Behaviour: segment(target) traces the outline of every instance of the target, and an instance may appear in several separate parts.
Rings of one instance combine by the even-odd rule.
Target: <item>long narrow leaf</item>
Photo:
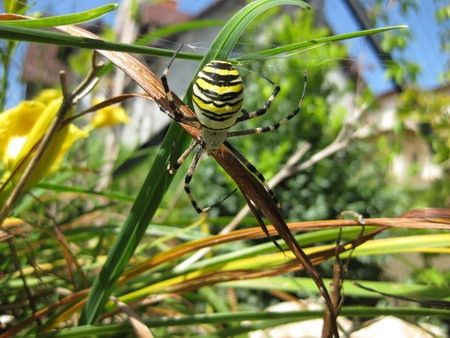
[[[37,183],[37,187],[50,190],[61,192],[72,192],[97,196],[101,196],[113,200],[121,201],[126,202],[133,202],[135,197],[116,192],[99,192],[89,189],[82,187],[68,186],[52,183],[42,182],[38,184]]]
[[[278,290],[288,292],[296,292],[303,290],[309,295],[317,293],[317,289],[312,281],[308,278],[274,276],[276,277],[267,277],[249,280],[233,281],[229,282],[219,283],[218,286],[234,288],[250,289],[255,290]],[[357,282],[365,286],[378,291],[394,294],[397,296],[405,296],[423,299],[444,299],[450,297],[450,290],[447,288],[443,289],[439,289],[434,285],[415,284],[357,280]],[[366,290],[355,285],[353,280],[345,280],[344,285],[345,295],[353,297],[382,298],[380,294]],[[330,279],[323,279],[328,286],[331,281]]]
[[[175,317],[156,318],[143,322],[149,327],[159,327],[182,326],[208,324],[222,324],[237,322],[241,323],[247,321],[271,321],[283,319],[292,322],[296,322],[309,319],[319,318],[323,316],[323,311],[296,311],[280,312],[254,311],[248,312],[218,313]],[[442,309],[417,308],[407,307],[354,307],[348,306],[342,308],[341,315],[350,317],[353,316],[364,318],[370,318],[378,316],[389,315],[400,317],[423,316],[433,316],[447,318],[450,316],[450,310]],[[71,337],[102,336],[109,336],[121,334],[132,333],[133,329],[129,323],[124,324],[94,325],[88,325],[65,329],[60,331],[47,334],[42,334],[38,337],[62,337],[67,338]],[[243,329],[249,329],[250,323],[245,326],[239,326]],[[234,336],[230,333],[223,336]]]
[[[37,29],[18,27],[11,27],[3,25],[3,22],[8,22],[12,15],[0,15],[0,38],[9,40],[24,41],[35,43],[49,44],[68,47],[89,49],[106,50],[142,54],[154,56],[159,56],[168,57],[173,55],[173,51],[166,49],[128,44],[103,40],[99,38],[91,38],[75,36]],[[182,59],[196,60],[200,60],[203,56],[190,53],[179,52],[178,57]]]
[[[156,29],[140,37],[135,43],[138,45],[147,45],[157,39],[189,31],[196,29],[201,29],[211,27],[220,26],[225,23],[221,20],[194,20],[171,25]]]
[[[242,62],[268,58],[269,57],[273,57],[281,54],[298,53],[312,46],[321,45],[327,43],[336,42],[380,33],[392,30],[403,29],[409,27],[405,25],[398,25],[396,26],[390,26],[379,28],[364,30],[355,32],[336,35],[319,38],[311,40],[294,43],[277,47],[259,51],[241,56],[236,58],[236,61]]]
[[[47,17],[41,18],[31,18],[14,20],[2,21],[2,25],[12,26],[19,27],[40,28],[45,27],[51,27],[63,25],[71,25],[84,23],[93,20],[97,19],[112,11],[116,10],[119,4],[111,3],[96,8],[81,12],[64,15]]]

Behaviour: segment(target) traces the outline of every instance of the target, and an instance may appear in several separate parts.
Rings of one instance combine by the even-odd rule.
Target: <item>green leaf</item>
[[[73,186],[69,186],[58,184],[45,182],[41,182],[36,185],[40,188],[61,192],[71,192],[105,197],[109,199],[118,201],[127,202],[134,202],[134,197],[126,195],[116,192],[99,192],[89,189],[83,187]]]
[[[83,23],[93,20],[97,19],[108,13],[117,9],[119,4],[112,3],[82,12],[65,15],[55,16],[36,19],[5,20],[1,21],[2,25],[22,27],[38,28],[43,27],[51,27],[65,25],[71,25]]]
[[[153,30],[149,33],[144,35],[137,40],[136,40],[135,44],[140,45],[147,45],[157,39],[164,37],[170,36],[192,30],[197,29],[201,29],[211,27],[219,26],[225,23],[221,20],[196,20],[192,21],[184,22],[168,26]]]
[[[250,61],[258,59],[276,56],[281,54],[296,53],[303,51],[314,46],[316,47],[328,43],[335,42],[371,35],[388,31],[392,30],[403,29],[407,28],[409,26],[401,25],[396,26],[391,26],[360,31],[357,32],[347,33],[304,41],[299,42],[281,46],[279,47],[264,50],[241,56],[235,59],[240,62]]]
[[[77,48],[107,50],[140,54],[169,57],[173,55],[173,50],[129,44],[115,42],[99,39],[85,38],[37,29],[7,26],[3,24],[7,20],[0,20],[0,38],[10,40],[25,41],[35,43],[39,43],[56,45]],[[194,60],[200,60],[203,56],[190,53],[181,53],[178,54],[178,58]]]
[[[191,325],[218,324],[229,324],[235,322],[240,323],[247,321],[246,325],[240,325],[236,328],[233,327],[219,333],[221,337],[233,337],[240,333],[244,333],[255,330],[254,325],[262,322],[268,324],[267,327],[272,327],[276,326],[275,322],[282,320],[286,323],[294,322],[323,317],[323,311],[294,311],[278,312],[258,311],[246,312],[242,311],[236,312],[217,313],[171,317],[156,318],[144,321],[147,326],[152,328],[163,327],[180,326],[185,327]],[[372,318],[377,316],[390,315],[399,317],[422,316],[433,316],[445,318],[450,316],[450,311],[445,309],[433,309],[421,307],[416,308],[408,307],[373,307],[351,306],[344,306],[340,314],[343,316],[352,317]],[[67,337],[105,336],[110,337],[134,332],[132,327],[128,322],[124,324],[92,325],[87,325],[64,329],[46,334],[39,334],[39,337]],[[33,337],[33,335],[28,335],[28,337]]]
[[[278,276],[274,277],[269,277],[247,280],[231,281],[218,284],[218,286],[236,288],[259,290],[278,290],[288,292],[302,292],[308,295],[317,294],[317,288],[310,278],[289,277]],[[410,297],[423,300],[435,299],[440,300],[450,297],[450,290],[443,284],[438,288],[434,285],[385,282],[356,280],[356,281],[364,286],[377,291],[397,296]],[[377,293],[364,289],[356,285],[354,280],[344,280],[343,288],[344,288],[346,297],[356,297],[379,298],[385,297]],[[330,279],[324,279],[324,283],[329,286],[332,281]]]
[[[208,52],[205,57],[206,60],[217,59],[227,59],[232,49],[233,49],[239,38],[247,26],[258,16],[272,7],[286,5],[293,5],[309,9],[309,5],[308,5],[302,1],[290,0],[263,0],[259,1],[254,1],[241,10],[229,20],[222,30],[221,32],[227,32],[227,34],[219,34],[213,42]]]

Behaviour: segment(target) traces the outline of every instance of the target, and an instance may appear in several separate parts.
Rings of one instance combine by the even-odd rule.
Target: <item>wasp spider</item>
[[[297,107],[288,115],[274,124],[268,126],[238,131],[228,131],[236,124],[265,114],[280,90],[279,86],[267,79],[274,87],[272,94],[261,108],[253,112],[248,112],[242,108],[244,90],[241,76],[238,70],[229,61],[217,60],[208,62],[198,74],[193,86],[192,102],[195,110],[196,117],[187,117],[177,110],[167,79],[167,75],[174,60],[181,46],[170,61],[163,73],[161,80],[172,111],[168,111],[161,107],[162,111],[178,122],[200,128],[202,136],[193,141],[190,145],[174,163],[169,163],[168,170],[173,175],[193,150],[196,151],[185,178],[184,188],[192,205],[198,213],[209,211],[212,206],[201,208],[192,196],[190,189],[190,183],[201,156],[206,151],[207,153],[215,151],[225,142],[233,151],[233,147],[227,142],[228,138],[254,134],[258,134],[275,130],[291,119],[298,113],[306,91],[306,72],[304,76],[304,87]],[[252,173],[257,177],[266,188],[274,200],[278,204],[276,197],[268,186],[262,174],[240,154],[235,152],[239,159],[246,167]]]

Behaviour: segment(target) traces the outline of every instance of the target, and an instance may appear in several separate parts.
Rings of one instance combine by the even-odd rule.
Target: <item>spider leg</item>
[[[189,146],[180,156],[175,162],[169,161],[167,168],[170,174],[175,174],[176,172],[186,159],[191,153],[199,144],[196,140],[193,140]]]
[[[305,94],[306,90],[307,78],[306,71],[304,74],[304,84],[302,93],[298,104],[296,108],[288,115],[272,125],[250,129],[239,131],[233,131],[228,133],[226,137],[235,137],[254,134],[260,134],[266,132],[277,130],[281,125],[285,124],[296,115],[297,115],[300,110]],[[268,103],[270,101],[270,97],[269,99]],[[255,114],[258,112],[256,110]],[[253,113],[250,113],[249,116]]]
[[[194,208],[198,213],[202,213],[204,211],[203,208],[200,208],[195,200],[192,195],[190,189],[190,181],[191,181],[196,168],[198,164],[204,149],[205,148],[202,147],[198,148],[190,165],[187,173],[185,177],[184,188],[185,192],[186,192],[191,203]]]
[[[173,120],[179,123],[180,123],[196,127],[198,127],[198,122],[197,118],[185,116],[182,114],[177,110],[170,110],[165,108],[160,104],[157,102],[159,108],[163,113],[167,115]]]
[[[280,90],[280,86],[274,84],[274,82],[269,79],[265,77],[264,78],[271,83],[274,87],[272,94],[264,104],[263,107],[255,111],[250,113],[245,110],[242,110],[243,115],[239,117],[236,121],[236,123],[237,123],[251,119],[262,115],[266,113],[270,107],[273,101],[278,94]]]
[[[199,213],[207,212],[212,208],[221,203],[234,193],[237,190],[235,189],[222,198],[217,202],[209,206],[203,208],[199,206],[192,194],[190,188],[190,183],[192,179],[194,173],[196,169],[202,154],[203,154],[205,148],[203,143],[199,143],[200,147],[197,150],[191,163],[187,173],[185,177],[184,188],[187,195],[191,203],[195,210]],[[192,145],[182,154],[180,158],[184,156],[185,159],[189,153],[199,144],[195,143],[194,147]],[[185,157],[184,155],[189,151],[189,152]],[[179,159],[177,163],[181,160]]]
[[[178,110],[173,97],[173,94],[169,88],[167,76],[169,72],[170,68],[179,52],[183,46],[183,43],[176,51],[170,60],[161,77],[161,81],[164,89],[165,95],[169,103],[170,110],[163,107],[158,103],[158,105],[161,111],[177,122],[186,124],[193,125],[193,122],[197,122],[197,119],[194,117],[188,117],[184,115]]]

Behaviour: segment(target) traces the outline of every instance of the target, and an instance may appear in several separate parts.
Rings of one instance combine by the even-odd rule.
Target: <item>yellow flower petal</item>
[[[6,218],[0,226],[0,228],[7,229],[14,227],[15,227],[27,224],[26,223],[26,222],[19,218],[13,217],[8,217],[10,218]]]
[[[123,108],[117,105],[113,105],[97,110],[90,123],[92,129],[104,127],[113,126],[117,124],[127,124],[129,121],[129,117]],[[99,99],[93,100],[94,104],[98,103]]]
[[[6,159],[5,154],[7,150],[10,146],[9,145],[10,140],[16,137],[26,136],[31,130],[41,114],[45,110],[45,105],[39,102],[31,101],[23,101],[17,106],[0,114],[0,159],[5,163]]]
[[[6,150],[4,155],[3,162],[5,163],[5,167],[11,166],[14,162],[15,160],[18,156],[26,141],[27,136],[13,136],[15,137],[11,137],[10,141],[8,142]]]
[[[16,107],[1,114],[0,115],[0,158],[3,162],[3,166],[5,170],[2,180],[9,176],[9,173],[13,172],[20,166],[20,168],[13,180],[15,183],[20,177],[22,172],[32,158],[37,145],[48,130],[54,120],[62,102],[62,97],[54,90],[50,91],[42,92],[40,96],[41,102],[33,101],[25,101],[21,103]],[[51,172],[58,170],[64,156],[77,140],[87,137],[88,133],[79,129],[74,125],[70,124],[57,132],[53,137],[48,147],[42,155],[32,173],[28,183],[27,188],[35,184],[45,175]],[[51,97],[57,97],[50,101]],[[47,104],[43,104],[42,102],[48,102]]]
[[[68,128],[67,132],[65,135],[63,143],[56,157],[53,162],[52,166],[50,167],[49,172],[52,173],[58,171],[58,170],[65,155],[72,147],[75,142],[81,139],[89,137],[89,132],[82,130],[74,125],[72,124],[64,128],[64,129]]]
[[[62,94],[61,90],[57,89],[46,89],[41,91],[38,95],[33,98],[33,101],[37,101],[47,105],[52,101],[55,99],[61,98]]]
[[[53,100],[50,104],[46,106],[44,110],[41,114],[28,134],[26,141],[16,159],[14,167],[21,163],[24,158],[34,149],[37,144],[48,130],[57,113],[62,102],[62,98],[60,99]],[[54,142],[51,143],[55,146]]]

